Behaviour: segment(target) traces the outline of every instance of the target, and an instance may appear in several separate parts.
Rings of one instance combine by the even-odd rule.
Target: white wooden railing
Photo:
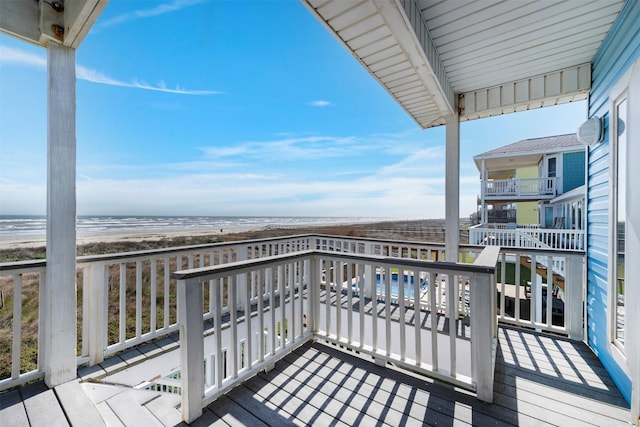
[[[539,178],[513,179],[503,179],[485,180],[483,181],[485,197],[498,197],[547,196],[556,196],[557,180],[555,177],[541,177]]]
[[[388,363],[443,379],[458,386],[476,391],[478,398],[491,402],[493,397],[493,377],[497,332],[494,270],[499,248],[486,248],[474,264],[434,262],[332,251],[312,250],[173,273],[178,282],[178,311],[180,318],[181,378],[183,419],[190,423],[202,414],[202,408],[260,370],[269,369],[276,361],[311,339],[322,339],[373,356],[379,364]],[[223,324],[220,314],[222,308],[218,291],[214,293],[214,338],[206,341],[201,314],[192,307],[202,307],[204,300],[202,285],[213,282],[216,289],[226,283],[232,305],[237,295],[248,295],[254,277],[261,291],[255,309],[245,296],[242,316],[231,311],[228,326]],[[377,293],[376,272],[385,272],[381,277],[386,297],[393,294],[391,276],[425,278],[427,285],[426,311],[422,311],[420,280],[413,280],[413,289],[398,285],[395,303],[391,298],[362,300],[360,296]],[[447,300],[445,313],[441,313],[436,301],[437,275],[446,277],[446,295],[457,295]],[[469,328],[459,317],[459,295],[463,294],[461,284],[469,283]],[[427,317],[428,327],[422,327],[421,316]],[[412,311],[413,321],[406,321],[407,311]],[[449,325],[445,333],[440,325],[444,320]]]
[[[4,378],[0,377],[0,391],[43,377],[43,373],[38,369],[41,364],[41,355],[39,351],[35,361],[22,361],[23,351],[26,351],[26,346],[37,347],[37,343],[43,342],[43,335],[44,329],[37,323],[41,316],[41,309],[39,304],[28,304],[39,299],[40,288],[45,286],[45,280],[46,262],[42,261],[21,262],[1,264],[0,275],[0,315],[2,319],[0,326],[2,336],[12,338],[0,344],[3,355],[10,353],[8,377]],[[37,312],[30,312],[27,319],[23,311],[24,305]],[[27,330],[31,332],[24,334]],[[34,364],[33,368],[29,363]],[[36,329],[37,333],[32,332]]]
[[[177,331],[176,281],[170,274],[180,269],[199,268],[308,250],[327,251],[339,254],[369,255],[425,261],[445,260],[444,245],[419,242],[312,235],[302,235],[283,238],[266,239],[100,256],[78,258],[78,364],[94,364],[117,352]],[[46,261],[0,264],[0,332],[9,339],[1,344],[11,356],[5,363],[7,374],[0,376],[0,391],[43,376],[37,348],[44,330],[37,315],[40,286],[44,286]],[[575,336],[571,331],[581,318],[583,310],[570,301],[565,301],[564,321],[549,324],[547,320],[558,316],[539,317],[537,313],[542,300],[538,298],[535,312],[515,312],[507,300],[498,304],[500,321]],[[584,281],[582,275],[565,269],[571,261],[575,271],[584,269],[583,254],[531,249],[522,250],[502,248],[506,263],[511,263],[518,254],[522,259],[533,258],[538,266],[551,262],[553,272],[565,276],[565,284],[582,288]],[[420,301],[420,308],[446,313],[448,276],[439,274],[435,280],[429,282],[426,269],[417,277],[436,287],[436,292],[422,294],[430,297]],[[205,298],[201,315],[210,321],[214,316],[215,283],[209,282],[203,291]],[[459,316],[470,315],[469,286],[464,280],[458,289],[457,310]],[[459,262],[472,263],[484,248],[477,246],[462,246],[459,253]],[[254,307],[259,301],[259,279],[250,276],[247,293]],[[231,313],[229,301],[221,297],[220,314]],[[401,296],[391,291],[388,301],[399,307]],[[535,290],[519,300],[524,306],[537,294]],[[379,299],[385,299],[386,288],[380,287],[375,290]],[[517,274],[513,286],[526,286]],[[372,270],[386,277],[386,268]],[[357,286],[351,288],[353,296],[359,296]],[[405,294],[404,303],[408,307],[412,304]],[[224,295],[227,285],[221,285],[220,292]],[[26,303],[36,301],[32,308]],[[329,273],[329,283],[335,282]],[[35,356],[25,356],[27,350]],[[429,301],[433,294],[435,305]],[[342,291],[349,292],[345,284]],[[506,283],[498,277],[498,283]]]
[[[534,248],[584,251],[585,245],[585,230],[563,229],[550,229],[527,227],[522,227],[510,228],[502,224],[499,226],[481,224],[469,228],[469,243],[475,245],[491,245],[514,248]]]
[[[498,304],[498,322],[565,335],[572,339],[582,340],[584,335],[583,325],[585,280],[584,274],[585,258],[584,253],[552,251],[501,249],[498,274],[497,272]]]

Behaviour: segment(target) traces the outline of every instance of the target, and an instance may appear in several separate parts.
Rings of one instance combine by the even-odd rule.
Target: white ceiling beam
[[[401,45],[409,55],[417,71],[444,117],[454,114],[456,106],[455,94],[448,80],[447,74],[426,24],[419,5],[415,0],[397,0],[404,11],[405,24],[413,31],[407,32],[393,26],[393,21],[385,19],[394,34],[400,34],[407,38],[413,38],[413,41],[400,39]],[[376,0],[386,19],[389,2],[382,0]],[[418,43],[416,53],[414,47],[416,42]],[[421,65],[426,62],[426,67]]]
[[[65,0],[64,24],[65,28],[64,45],[75,48],[79,47],[82,41],[87,34],[106,6],[109,0]]]
[[[32,1],[0,1],[0,31],[7,34],[35,44],[39,44],[40,33],[39,22],[39,6],[38,2]]]
[[[591,67],[589,63],[571,67],[550,73],[535,76],[491,87],[463,93],[460,98],[461,120],[468,120],[493,116],[511,112],[525,110],[572,101],[586,99],[590,90],[591,78]]]

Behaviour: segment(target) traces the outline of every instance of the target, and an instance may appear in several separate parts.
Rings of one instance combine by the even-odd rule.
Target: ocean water
[[[318,224],[333,224],[368,222],[384,220],[381,218],[347,217],[271,217],[199,216],[77,216],[77,235],[140,233],[164,231],[184,231],[186,235],[191,230],[211,229],[212,232],[222,230],[229,230],[245,228],[262,228],[275,227],[292,228]],[[12,238],[24,236],[46,236],[46,218],[42,216],[22,216],[0,215],[0,238]]]

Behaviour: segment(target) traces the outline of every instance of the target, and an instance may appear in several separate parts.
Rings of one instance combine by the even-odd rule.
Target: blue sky
[[[444,218],[444,127],[422,130],[416,124],[299,1],[219,1],[177,0],[164,2],[111,0],[76,54],[77,70],[77,214],[180,215],[351,216],[413,218]],[[0,214],[45,214],[46,204],[46,50],[0,34]],[[577,103],[461,123],[461,217],[474,212],[480,177],[472,161],[473,155],[522,139],[574,132],[586,117],[586,103]]]

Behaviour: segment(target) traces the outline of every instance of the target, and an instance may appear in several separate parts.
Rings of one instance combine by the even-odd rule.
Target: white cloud
[[[85,67],[81,65],[76,65],[76,75],[77,79],[99,84],[155,91],[183,95],[190,95],[201,96],[223,94],[219,91],[207,90],[196,90],[188,89],[178,86],[174,88],[168,88],[164,82],[154,85],[141,81],[124,81],[113,78],[99,71]],[[37,68],[45,69],[47,62],[44,56],[5,46],[0,46],[0,62],[7,63],[12,63]]]
[[[177,86],[174,88],[168,88],[164,82],[154,85],[141,81],[123,81],[112,78],[96,70],[89,69],[78,64],[76,67],[77,78],[83,80],[95,83],[116,86],[156,91],[184,95],[213,95],[220,94],[223,92],[208,90],[191,90]]]
[[[424,135],[416,132],[400,132],[396,134],[378,134],[359,136],[297,136],[284,133],[283,138],[260,141],[248,141],[230,145],[221,145],[200,147],[201,151],[209,158],[214,159],[237,156],[266,161],[274,160],[281,161],[295,161],[307,159],[325,159],[374,152],[378,154],[387,154],[398,156],[413,154],[412,161],[417,162],[421,160],[420,156],[444,156],[443,148],[429,149],[425,152],[425,146],[433,143],[424,140]]]
[[[7,63],[13,63],[30,66],[36,68],[40,68],[45,69],[47,62],[45,57],[40,55],[22,50],[0,45],[0,62]]]
[[[139,10],[129,13],[116,16],[105,20],[99,21],[96,25],[97,28],[106,28],[118,25],[123,23],[161,15],[173,12],[201,3],[206,0],[175,0],[171,2],[159,4],[154,7],[147,9]]]
[[[199,147],[209,158],[215,159],[223,157],[244,156],[266,160],[281,160],[321,159],[346,155],[355,150],[364,148],[358,139],[351,137],[311,136],[307,137],[295,137],[264,141],[251,141],[229,146]]]
[[[333,105],[331,102],[323,100],[315,100],[310,103],[311,106],[318,107],[325,107]]]

